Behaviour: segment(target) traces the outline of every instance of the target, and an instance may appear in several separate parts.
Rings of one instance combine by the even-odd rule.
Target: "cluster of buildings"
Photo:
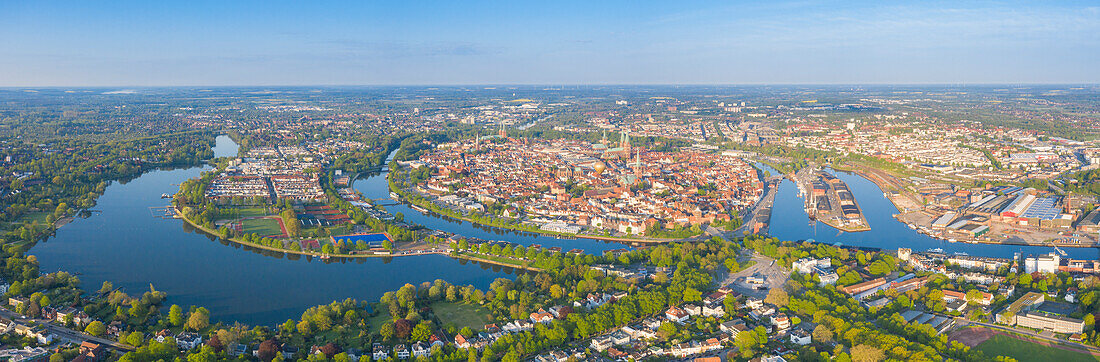
[[[872,300],[868,299],[887,289],[895,290],[900,293],[918,289],[928,283],[928,277],[918,277],[914,274],[910,273],[893,279],[888,279],[881,277],[855,284],[839,288],[838,290],[849,295],[854,299],[861,302],[867,300],[864,304],[869,307],[880,306],[888,304],[889,298],[884,297]]]
[[[232,161],[206,188],[205,193],[207,198],[215,200],[255,199],[260,198],[271,201],[280,200],[291,200],[304,202],[323,201],[325,196],[319,182],[319,171],[321,167],[319,163],[277,158],[241,158]]]
[[[995,186],[986,189],[966,190],[949,188],[941,190],[921,190],[927,205],[921,212],[928,218],[918,218],[909,225],[923,233],[949,240],[970,241],[1017,233],[1029,240],[1040,242],[1053,238],[1057,244],[1082,244],[1095,239],[1089,236],[1100,231],[1100,213],[1093,215],[1084,215],[1082,208],[1086,201],[1075,195],[1067,196],[1056,195],[1018,186]],[[1075,232],[1082,233],[1077,235],[1068,235]]]
[[[788,123],[783,140],[787,145],[877,157],[935,173],[973,180],[1015,181],[1024,178],[1050,179],[1068,171],[1095,168],[1096,150],[1081,142],[1054,137],[1038,138],[1034,132],[1000,128],[989,128],[965,122],[950,125],[934,124],[921,121],[887,121],[861,120],[839,124],[800,121]]]
[[[835,284],[839,277],[837,273],[833,269],[830,257],[817,259],[809,258],[803,258],[792,263],[792,269],[797,272],[807,275],[815,275],[818,279],[819,285],[826,285]]]
[[[792,146],[884,157],[899,160],[906,160],[921,164],[947,165],[973,167],[989,167],[992,163],[982,152],[974,149],[960,146],[959,138],[968,136],[979,131],[968,127],[932,128],[908,128],[913,126],[905,123],[861,124],[858,128],[854,123],[850,122],[843,125],[829,126],[813,125],[813,132],[801,132],[807,130],[806,126],[799,124],[791,125],[785,143]]]
[[[1086,323],[1081,319],[1067,317],[1077,310],[1075,305],[1047,300],[1044,294],[1036,292],[1029,292],[1012,303],[996,314],[996,322],[1004,324],[1051,331],[1056,333],[1075,334],[1083,332]]]
[[[391,348],[379,343],[373,343],[371,352],[363,351],[348,351],[349,358],[354,361],[360,356],[370,356],[374,361],[388,360],[391,356],[401,360],[413,358],[427,357],[430,356],[432,348],[439,346],[440,347],[446,344],[437,336],[433,335],[428,342],[420,341],[410,344],[399,344],[395,345]],[[319,349],[310,354],[321,353]]]
[[[666,226],[686,226],[718,221],[726,221],[754,203],[762,193],[762,184],[754,168],[738,158],[691,151],[671,152],[648,151],[630,146],[629,135],[623,134],[617,147],[578,141],[557,141],[549,142],[497,137],[487,140],[483,138],[442,145],[420,157],[420,165],[431,168],[433,176],[418,187],[419,191],[435,198],[436,202],[463,212],[482,211],[486,204],[499,203],[506,205],[502,216],[517,218],[550,231],[575,233],[587,229],[603,230],[627,234],[646,234],[648,229],[659,223]]]
[[[1023,260],[1024,272],[1029,273],[1057,273],[1061,272],[1074,273],[1100,273],[1100,260],[1084,260],[1072,259],[1063,257],[1056,253],[1048,253],[1050,254],[1026,256]]]

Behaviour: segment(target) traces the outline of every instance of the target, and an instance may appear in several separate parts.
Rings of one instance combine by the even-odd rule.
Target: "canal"
[[[1012,258],[1016,252],[1023,255],[1051,253],[1055,250],[1051,247],[960,243],[940,240],[918,232],[893,217],[898,211],[875,183],[854,173],[825,169],[849,185],[872,230],[847,234],[820,222],[812,223],[805,212],[804,199],[798,196],[797,186],[791,180],[783,180],[780,185],[773,209],[771,224],[769,228],[771,235],[783,240],[814,240],[824,243],[895,250],[899,248],[909,248],[920,252],[938,248],[948,254],[963,253],[973,256]],[[1095,259],[1099,256],[1097,248],[1062,248],[1070,257],[1080,259]],[[775,170],[761,164],[756,165],[774,175],[780,174]]]
[[[36,245],[29,253],[38,257],[43,272],[67,271],[80,277],[85,290],[96,291],[105,280],[133,295],[140,295],[151,286],[168,293],[171,304],[207,306],[215,320],[263,325],[270,325],[298,317],[309,307],[347,298],[375,301],[386,291],[394,290],[405,284],[443,279],[458,285],[471,284],[484,289],[497,277],[514,278],[511,268],[484,265],[439,255],[409,257],[321,260],[258,250],[223,241],[189,227],[182,220],[156,218],[150,208],[168,205],[168,201],[159,197],[164,193],[174,193],[181,182],[198,176],[208,166],[183,169],[150,171],[132,181],[112,183],[99,200],[94,213],[60,228],[53,237]],[[215,156],[236,156],[237,148],[228,137],[218,137]]]

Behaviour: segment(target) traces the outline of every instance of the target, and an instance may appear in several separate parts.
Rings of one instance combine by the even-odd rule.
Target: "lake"
[[[133,295],[140,295],[152,285],[169,295],[169,303],[208,307],[214,320],[262,325],[270,325],[298,317],[309,307],[347,298],[375,301],[386,291],[395,290],[405,284],[444,279],[456,285],[472,284],[484,290],[497,277],[513,278],[512,269],[480,264],[438,255],[389,258],[331,259],[327,261],[311,258],[259,251],[227,242],[193,229],[180,220],[156,218],[150,208],[168,205],[168,200],[159,198],[162,193],[174,193],[179,183],[198,176],[208,166],[184,169],[151,171],[131,181],[112,183],[99,199],[94,213],[86,219],[79,219],[59,229],[54,236],[36,245],[29,253],[38,257],[43,272],[66,271],[79,275],[85,289],[95,291],[105,280]],[[237,148],[228,137],[218,137],[215,156],[236,156]]]
[[[436,255],[389,258],[332,259],[328,261],[255,249],[228,242],[196,230],[177,219],[155,218],[153,208],[170,204],[159,195],[176,192],[178,183],[197,176],[209,166],[183,169],[151,171],[135,179],[110,184],[89,218],[78,219],[58,230],[55,235],[33,247],[29,253],[38,257],[43,272],[66,271],[79,275],[87,290],[97,290],[105,280],[133,295],[139,295],[152,285],[169,294],[169,303],[208,307],[215,320],[268,326],[298,317],[309,307],[347,298],[375,301],[384,293],[406,284],[443,279],[458,285],[472,284],[484,290],[496,277],[514,278],[515,270]],[[850,186],[873,230],[857,233],[843,233],[822,223],[811,225],[793,183],[785,180],[780,184],[772,215],[771,234],[783,240],[814,239],[821,242],[887,249],[906,247],[919,251],[936,248],[978,256],[1012,257],[1014,253],[1035,254],[1051,252],[1054,248],[950,243],[919,234],[892,217],[897,211],[873,182],[851,173],[833,172]],[[483,226],[414,210],[404,204],[385,201],[387,211],[403,213],[408,222],[469,237],[506,241],[524,245],[539,244],[596,253],[625,246],[619,243],[588,239],[566,239]],[[390,197],[384,172],[355,181],[354,188],[373,200]],[[219,136],[215,148],[215,157],[236,156],[238,147],[227,137]],[[1064,248],[1072,258],[1095,259],[1098,253],[1094,248]],[[774,175],[779,173],[767,166],[757,165]]]

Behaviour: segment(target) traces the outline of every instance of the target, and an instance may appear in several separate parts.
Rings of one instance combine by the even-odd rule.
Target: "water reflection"
[[[229,242],[195,229],[181,220],[155,218],[149,209],[167,204],[159,195],[176,191],[173,185],[197,176],[209,167],[152,171],[125,183],[112,183],[98,202],[97,212],[89,213],[58,230],[54,236],[36,245],[29,253],[37,256],[43,272],[68,271],[80,275],[85,288],[95,290],[106,280],[129,293],[138,295],[152,286],[169,294],[171,304],[206,306],[210,309],[215,320],[270,325],[297,317],[308,307],[350,297],[363,300],[377,300],[385,291],[394,290],[405,284],[443,279],[458,285],[472,284],[485,289],[494,278],[515,276],[515,270],[468,263],[440,255],[388,258],[334,258],[323,260],[312,257],[260,249]],[[219,147],[224,152],[236,153],[235,148]],[[219,143],[229,139],[219,137]]]

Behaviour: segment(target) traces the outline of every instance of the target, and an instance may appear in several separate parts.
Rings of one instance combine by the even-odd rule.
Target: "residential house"
[[[190,350],[195,348],[201,345],[203,341],[202,337],[195,333],[186,332],[182,332],[176,336],[176,342],[178,347],[182,350]]]
[[[723,306],[719,304],[705,304],[702,308],[702,315],[709,317],[721,317],[725,315],[725,312]]]
[[[530,320],[535,323],[545,323],[543,324],[549,323],[554,320],[554,316],[545,310],[540,308],[538,312],[534,312],[530,314]]]
[[[79,360],[85,362],[97,362],[105,360],[109,353],[102,345],[87,341],[85,341],[80,344],[78,358],[73,361]]]
[[[620,329],[610,334],[610,336],[614,345],[623,345],[631,343],[631,336],[626,332]]]
[[[610,335],[600,335],[602,336],[593,337],[590,343],[590,347],[600,352],[602,352],[613,346],[614,344]]]
[[[668,309],[665,314],[666,318],[670,321],[682,324],[688,320],[689,316],[686,311],[677,307],[673,306]]]
[[[803,329],[799,328],[796,328],[790,331],[790,339],[792,343],[799,345],[809,345],[812,341],[811,333]]]
[[[720,324],[720,331],[726,333],[733,335],[735,335],[743,331],[748,331],[749,329],[743,321],[739,319],[735,319],[730,321],[724,322]]]
[[[385,360],[389,358],[389,353],[387,348],[380,343],[374,343],[373,348],[372,359],[377,361],[380,360]]]
[[[454,343],[457,348],[470,348],[472,345],[466,337],[461,334],[456,334],[454,338]],[[375,357],[376,360],[380,358]],[[383,359],[385,358],[387,357],[383,357]]]
[[[396,358],[403,359],[407,359],[411,356],[408,347],[404,344],[399,344],[394,346],[394,354]]]
[[[785,330],[791,327],[791,323],[789,318],[783,313],[773,315],[770,319],[770,323],[775,326],[779,330]]]
[[[41,325],[29,326],[18,323],[12,323],[11,331],[21,336],[33,338],[40,344],[51,344],[54,338],[54,335],[48,331]]]
[[[430,345],[425,342],[418,342],[412,345],[412,355],[415,357],[426,357],[430,355]]]

